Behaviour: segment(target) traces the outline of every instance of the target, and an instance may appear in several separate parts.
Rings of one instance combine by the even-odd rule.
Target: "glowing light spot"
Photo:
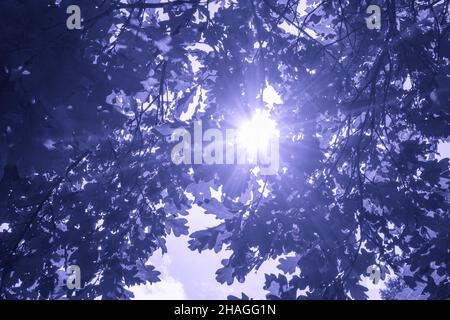
[[[270,140],[279,137],[279,130],[277,129],[277,125],[275,121],[271,119],[268,112],[261,110],[257,110],[256,112],[250,120],[242,123],[238,130],[237,139],[238,145],[239,145],[247,150],[248,154],[256,155],[258,151],[263,150],[267,150]]]

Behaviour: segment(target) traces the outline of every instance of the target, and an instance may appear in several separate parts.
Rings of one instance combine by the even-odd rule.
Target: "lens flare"
[[[279,131],[277,128],[277,123],[272,119],[270,117],[269,113],[263,110],[257,110],[251,119],[241,124],[238,130],[237,137],[237,141],[240,147],[245,148],[248,154],[252,155],[256,155],[258,151],[262,151],[267,150],[270,140],[279,137]]]

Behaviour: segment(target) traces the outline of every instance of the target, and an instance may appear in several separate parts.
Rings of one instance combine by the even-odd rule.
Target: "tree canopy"
[[[370,265],[379,266],[382,279],[394,274],[411,288],[422,285],[429,299],[450,298],[450,262],[449,159],[438,156],[438,146],[450,137],[450,82],[449,1],[363,0],[302,1],[298,0],[204,0],[159,2],[139,0],[105,1],[4,0],[0,2],[0,110],[0,226],[0,298],[55,299],[65,297],[73,299],[129,299],[133,295],[128,286],[159,281],[159,272],[146,261],[158,248],[166,252],[165,238],[169,233],[189,235],[191,250],[230,250],[230,254],[216,274],[217,282],[230,284],[245,280],[246,275],[269,259],[279,259],[278,274],[268,274],[263,285],[269,299],[367,299],[367,289],[360,281]],[[176,128],[192,129],[193,122],[201,120],[205,128],[234,128],[238,121],[249,117],[258,109],[266,109],[279,126],[280,169],[276,175],[262,175],[250,165],[175,165],[170,157],[174,143],[167,139]],[[195,203],[222,221],[217,225],[194,233],[188,229],[186,215]],[[66,266],[73,264],[81,266],[84,284],[81,290],[69,291],[62,285]],[[67,30],[67,6],[78,4],[83,18],[81,30]],[[381,30],[368,30],[366,8],[373,3],[381,8]],[[279,97],[270,103],[264,97],[270,88]],[[211,189],[221,190],[219,201],[211,195]]]

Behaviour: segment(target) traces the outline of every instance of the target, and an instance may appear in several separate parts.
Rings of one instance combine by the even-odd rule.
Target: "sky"
[[[224,251],[218,253],[208,250],[202,252],[192,251],[188,248],[188,235],[177,238],[172,234],[167,239],[167,248],[169,253],[162,255],[159,249],[149,261],[161,272],[161,282],[152,285],[148,284],[137,286],[132,289],[135,294],[135,299],[191,299],[195,300],[204,299],[226,299],[228,295],[241,296],[241,291],[256,299],[264,299],[266,293],[262,288],[265,280],[264,273],[274,272],[277,262],[270,261],[262,266],[259,271],[250,273],[244,284],[236,281],[230,286],[218,283],[215,278],[215,271],[221,267],[221,260],[228,257],[232,252]],[[212,215],[204,214],[200,208],[194,207],[187,218],[191,233],[219,223]]]
[[[264,273],[280,273],[276,266],[279,262],[272,260],[266,261],[258,271],[252,271],[247,277],[244,283],[235,282],[230,286],[218,283],[215,278],[215,271],[221,267],[221,260],[229,256],[231,251],[222,251],[217,254],[213,251],[207,250],[201,253],[192,251],[188,248],[188,236],[175,237],[172,233],[167,239],[167,245],[168,253],[163,255],[159,249],[149,261],[161,273],[160,277],[162,281],[155,284],[140,285],[132,288],[136,299],[141,300],[147,299],[160,300],[170,299],[179,300],[189,299],[194,300],[211,300],[227,299],[228,294],[240,297],[242,292],[254,299],[264,299],[267,292],[263,290],[265,278]],[[195,231],[216,225],[218,221],[211,215],[204,214],[200,208],[194,206],[188,217],[190,232]],[[369,295],[371,299],[379,299],[379,289],[384,286],[381,282],[376,286],[370,283],[369,278],[363,278],[362,283],[369,287]]]

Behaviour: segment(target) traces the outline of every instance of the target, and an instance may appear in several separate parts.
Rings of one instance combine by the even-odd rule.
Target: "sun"
[[[262,110],[257,110],[253,115],[250,120],[244,122],[239,126],[237,134],[237,141],[240,146],[245,149],[249,154],[256,155],[257,152],[266,150],[271,140],[279,137],[279,131],[277,128],[277,124],[270,116],[269,112]]]

